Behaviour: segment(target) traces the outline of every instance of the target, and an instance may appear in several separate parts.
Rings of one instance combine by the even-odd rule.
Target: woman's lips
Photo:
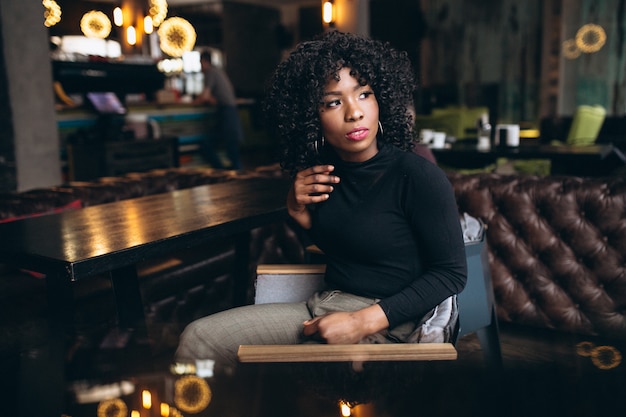
[[[354,141],[358,141],[362,140],[366,138],[369,132],[370,131],[366,128],[357,128],[347,133],[346,136],[349,139]]]

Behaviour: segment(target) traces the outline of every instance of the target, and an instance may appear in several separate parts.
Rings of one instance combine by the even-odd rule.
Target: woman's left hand
[[[353,344],[357,343],[365,337],[369,335],[380,331],[388,327],[389,323],[385,314],[379,305],[377,304],[354,312],[336,312],[313,318],[304,322],[304,328],[303,332],[305,336],[312,336],[316,335],[329,344]]]

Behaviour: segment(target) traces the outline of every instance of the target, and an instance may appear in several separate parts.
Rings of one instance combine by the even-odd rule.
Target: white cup
[[[446,133],[444,132],[433,132],[433,134],[432,147],[438,149],[444,148],[445,146]]]
[[[505,145],[509,147],[515,147],[519,146],[520,142],[520,126],[516,124],[497,124],[496,129],[494,143],[499,146]],[[506,139],[505,143],[501,143],[500,139],[502,131],[506,131]]]

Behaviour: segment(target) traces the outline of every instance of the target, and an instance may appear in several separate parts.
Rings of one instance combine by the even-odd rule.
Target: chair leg
[[[477,336],[485,357],[486,363],[494,370],[501,370],[503,366],[499,336],[499,332],[495,308],[492,308],[492,313],[491,324],[488,326],[480,329],[476,331]]]

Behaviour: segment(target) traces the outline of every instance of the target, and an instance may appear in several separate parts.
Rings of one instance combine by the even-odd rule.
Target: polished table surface
[[[48,300],[57,323],[67,323],[72,321],[74,310],[71,282],[108,273],[113,286],[119,323],[123,327],[131,328],[143,324],[144,314],[137,275],[136,264],[142,261],[167,255],[220,238],[234,237],[236,257],[233,273],[234,278],[233,303],[238,306],[244,303],[248,283],[249,233],[251,229],[283,220],[286,216],[285,200],[289,181],[281,178],[242,179],[94,206],[82,209],[0,224],[0,262],[46,274]]]
[[[287,183],[285,179],[267,179],[263,178],[225,182],[89,207],[83,209],[0,224],[0,261],[45,273],[58,273],[70,280],[78,280],[153,257],[165,255],[177,249],[192,246],[207,240],[230,235],[284,218]]]

